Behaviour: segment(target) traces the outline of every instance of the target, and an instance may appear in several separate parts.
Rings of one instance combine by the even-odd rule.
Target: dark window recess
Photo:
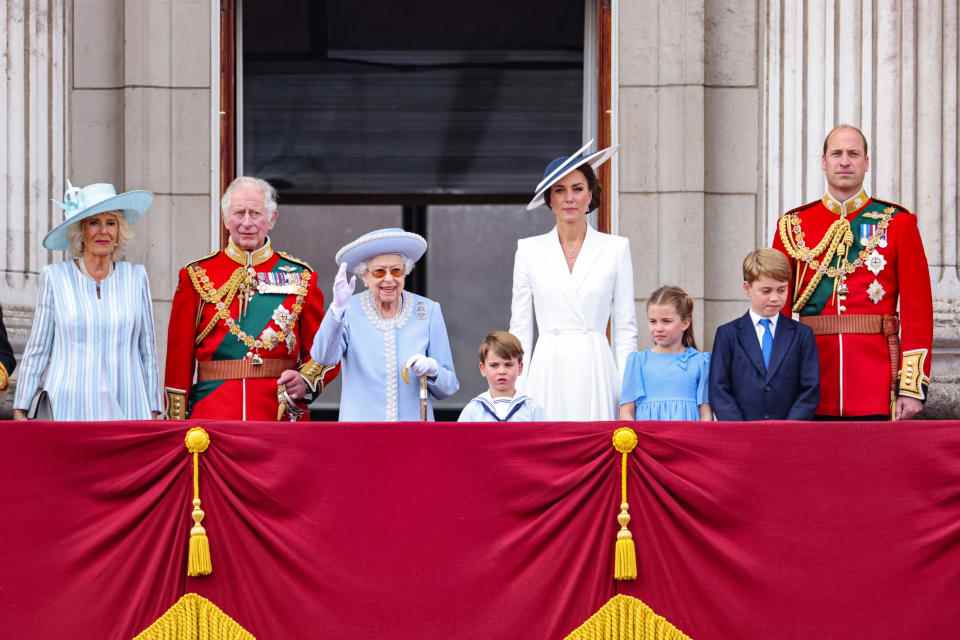
[[[380,194],[432,196],[528,194],[532,179],[559,150],[577,148],[582,133],[583,1],[530,0],[475,3],[426,0],[387,3],[382,0],[261,0],[243,2],[243,169],[276,182],[286,194],[319,195],[369,195]]]

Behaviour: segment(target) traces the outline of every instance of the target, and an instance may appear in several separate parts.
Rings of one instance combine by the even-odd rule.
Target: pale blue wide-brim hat
[[[64,210],[64,221],[48,233],[43,241],[43,246],[50,250],[65,250],[69,248],[68,230],[70,226],[87,218],[106,212],[120,211],[130,225],[134,225],[146,212],[153,202],[153,195],[150,191],[135,190],[117,194],[114,185],[107,183],[94,183],[81,188],[73,187],[68,180],[63,202],[53,201]]]
[[[353,271],[357,264],[364,262],[381,255],[399,255],[416,262],[424,255],[427,249],[427,242],[421,235],[398,228],[384,228],[367,233],[340,248],[335,256],[335,260],[338,265],[346,263],[349,271]]]
[[[602,150],[591,153],[587,151],[593,146],[594,141],[592,139],[571,156],[562,156],[555,159],[547,165],[543,178],[534,190],[534,197],[527,206],[527,210],[533,210],[545,203],[544,195],[550,187],[574,170],[588,163],[594,169],[599,167],[617,152],[619,145],[613,145]]]

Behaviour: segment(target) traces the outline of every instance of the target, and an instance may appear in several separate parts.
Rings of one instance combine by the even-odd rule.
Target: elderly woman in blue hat
[[[79,189],[69,185],[62,204],[66,219],[46,236],[42,244],[46,249],[67,251],[70,259],[45,267],[41,273],[38,298],[31,334],[23,354],[13,407],[15,419],[26,419],[28,407],[37,409],[44,418],[73,421],[157,418],[162,414],[151,296],[144,267],[120,260],[131,233],[129,227],[143,216],[152,203],[153,195],[143,190],[117,194],[113,184],[92,184]]]
[[[556,224],[548,233],[519,240],[515,255],[510,330],[520,340],[525,354],[531,354],[519,383],[525,393],[543,405],[545,417],[554,420],[613,420],[616,416],[616,406],[627,356],[638,347],[631,253],[628,239],[598,232],[588,223],[587,214],[598,206],[600,187],[594,170],[615,154],[615,146],[589,154],[590,142],[571,156],[560,157],[549,163],[528,207],[530,211],[544,204],[552,211]],[[606,337],[607,323],[612,319],[613,350]],[[537,317],[538,341],[533,347],[533,317]]]
[[[405,277],[427,250],[427,242],[420,235],[399,229],[389,228],[370,232],[340,248],[335,257],[339,269],[333,285],[333,299],[314,338],[311,356],[318,363],[332,365],[341,361],[342,389],[339,417],[341,421],[414,421],[419,419],[421,398],[417,378],[426,380],[427,418],[433,420],[432,398],[442,399],[456,393],[460,385],[455,373],[447,331],[439,303],[404,290]],[[363,280],[367,290],[354,295],[357,275]],[[355,274],[348,282],[347,271]]]

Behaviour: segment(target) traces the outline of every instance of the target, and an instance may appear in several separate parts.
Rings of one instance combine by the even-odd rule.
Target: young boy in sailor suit
[[[479,351],[479,368],[481,373],[487,380],[489,389],[469,402],[459,416],[458,422],[468,422],[539,421],[544,419],[543,409],[528,397],[516,392],[516,381],[523,369],[523,350],[518,339],[507,331],[494,331],[487,335],[481,343]]]

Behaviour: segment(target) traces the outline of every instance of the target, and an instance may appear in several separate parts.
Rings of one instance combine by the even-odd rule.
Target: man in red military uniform
[[[320,393],[339,368],[322,366],[309,359],[309,351],[323,316],[323,295],[313,282],[313,270],[303,261],[274,250],[267,235],[277,221],[276,192],[265,180],[241,176],[231,183],[222,200],[223,221],[230,237],[226,248],[189,264],[181,270],[173,302],[168,334],[165,382],[168,414],[171,419],[206,418],[261,420],[297,419],[305,413],[308,393]]]
[[[869,167],[867,141],[860,130],[846,124],[834,128],[824,142],[822,164],[828,187],[823,198],[795,209],[780,218],[772,245],[787,255],[794,273],[784,313],[798,312],[800,321],[814,329],[819,353],[821,396],[817,417],[889,417],[908,420],[922,409],[930,379],[933,324],[931,280],[916,217],[900,205],[872,198],[863,191],[864,176]]]

